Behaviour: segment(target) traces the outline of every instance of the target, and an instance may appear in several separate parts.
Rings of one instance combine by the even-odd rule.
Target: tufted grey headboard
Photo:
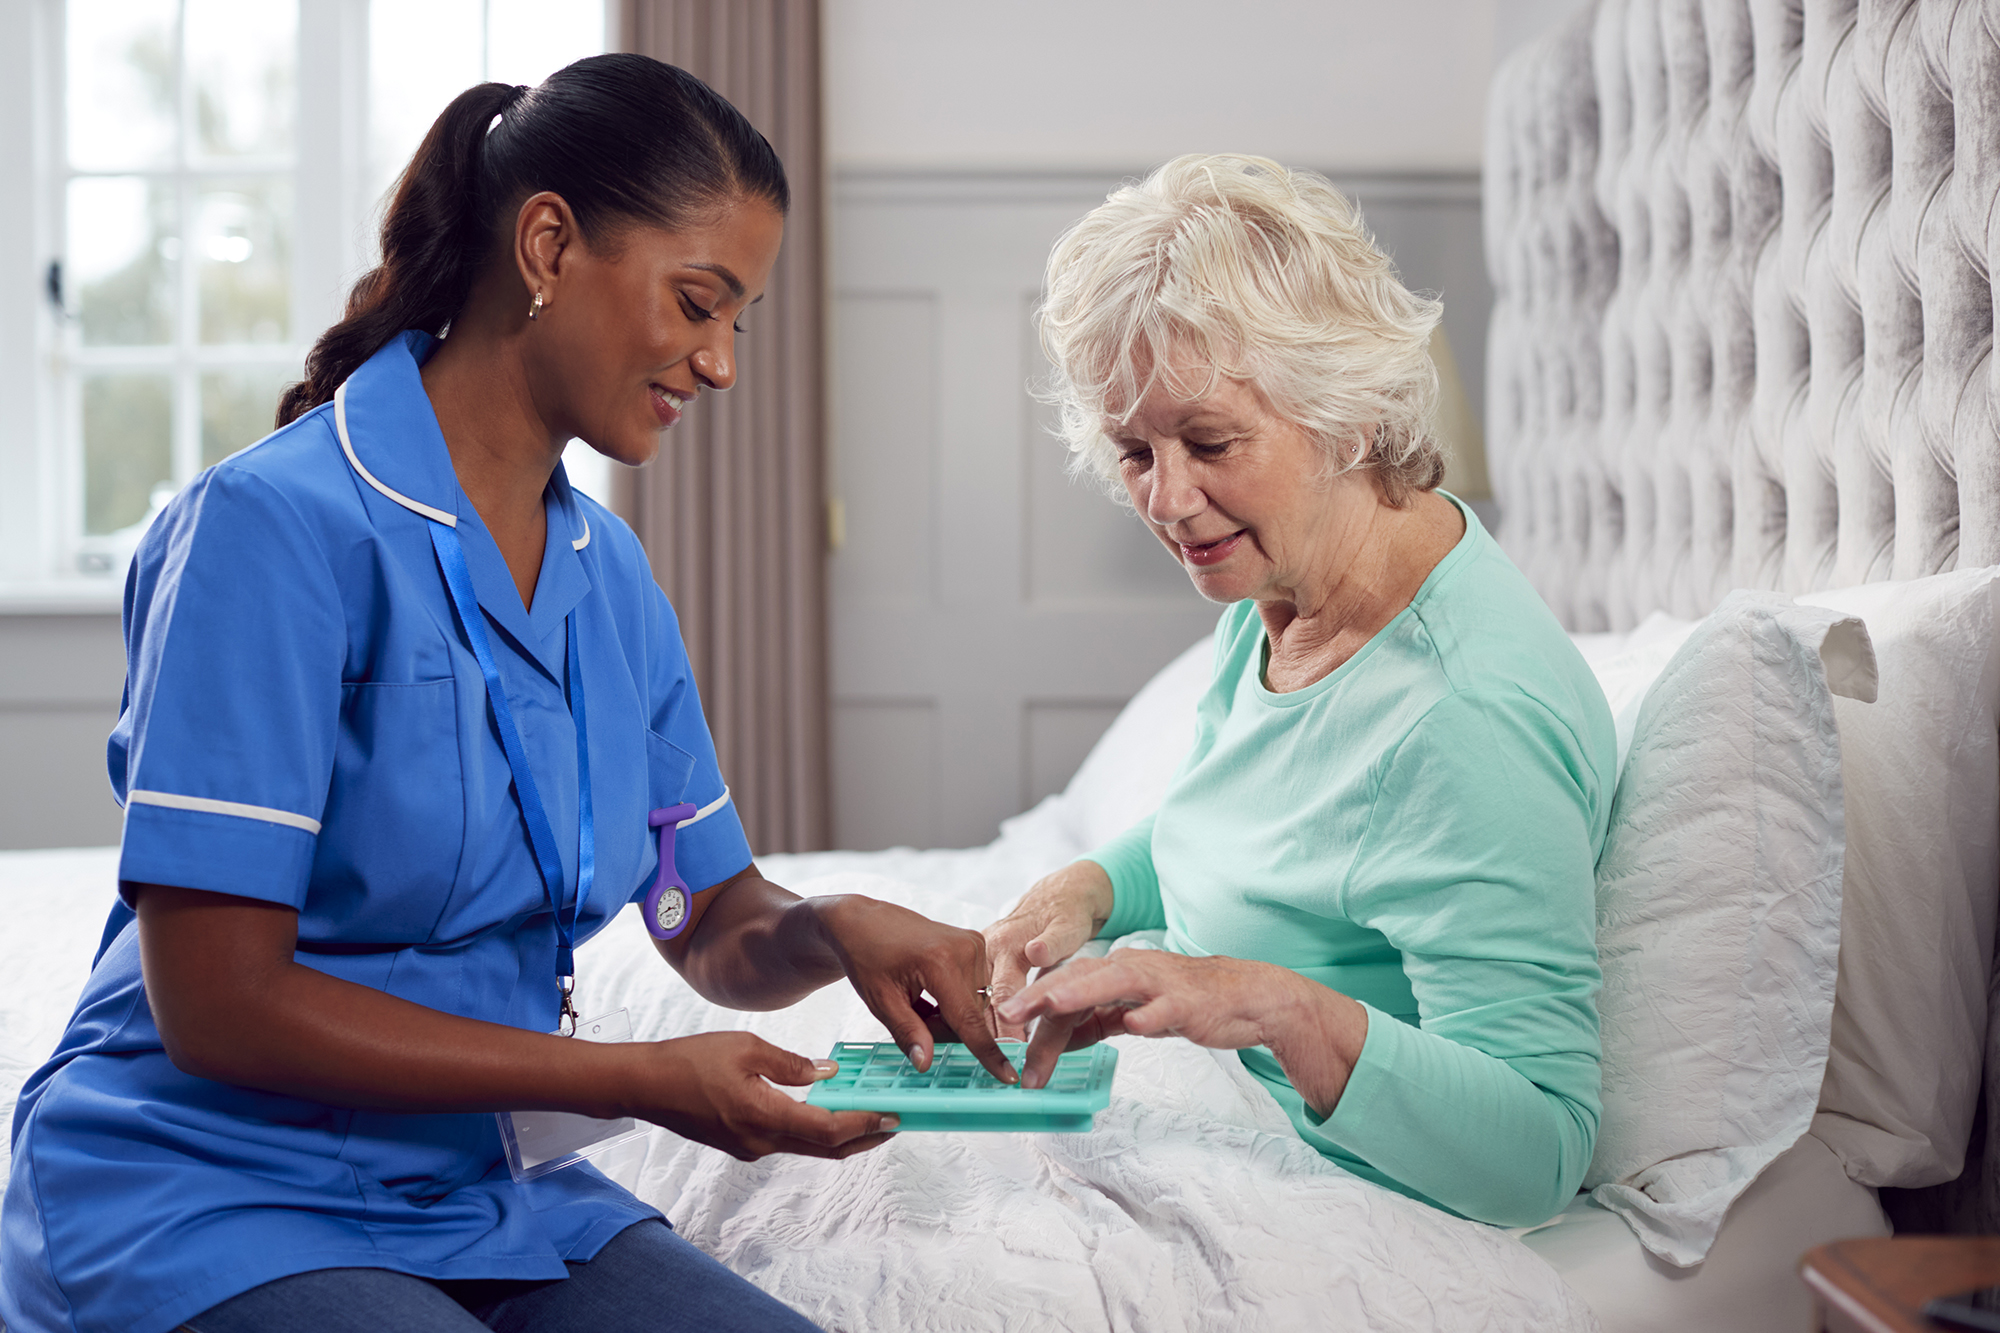
[[[1515,54],[1495,76],[1484,182],[1487,258],[1496,296],[1489,339],[1487,441],[1503,544],[1572,630],[1626,629],[1654,609],[1699,616],[1733,586],[1799,591],[2000,563],[2000,441],[1996,441],[1993,256],[2000,253],[2000,0],[1601,0],[1572,23]]]

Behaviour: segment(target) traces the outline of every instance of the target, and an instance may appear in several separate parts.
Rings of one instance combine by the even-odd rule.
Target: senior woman
[[[1059,1052],[1123,1032],[1235,1049],[1313,1147],[1354,1174],[1469,1217],[1502,1225],[1542,1222],[1573,1196],[1593,1151],[1600,1091],[1593,881],[1613,793],[1615,733],[1600,689],[1551,614],[1465,505],[1437,489],[1443,472],[1427,343],[1441,307],[1404,289],[1350,204],[1318,177],[1253,157],[1182,157],[1111,197],[1056,244],[1040,319],[1066,436],[1078,465],[1114,482],[1205,597],[1225,605],[1193,745],[1154,816],[1032,887],[1012,914],[986,928],[999,1020],[1012,1036],[1036,1019],[1023,1082],[1039,1087]],[[1089,939],[1165,927],[1165,951],[1123,950],[1049,971]]]

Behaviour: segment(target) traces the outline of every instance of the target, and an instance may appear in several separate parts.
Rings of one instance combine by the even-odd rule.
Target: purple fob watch
[[[683,803],[650,812],[648,826],[658,829],[658,870],[656,878],[643,903],[644,920],[649,931],[656,939],[671,940],[680,934],[689,920],[689,892],[675,865],[675,835],[678,825],[696,815],[696,806],[690,803]]]

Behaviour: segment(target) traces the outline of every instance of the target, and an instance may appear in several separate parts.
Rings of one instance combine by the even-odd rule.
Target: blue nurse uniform
[[[577,740],[568,703],[565,619],[573,614],[587,718],[596,871],[576,936],[585,939],[646,889],[655,865],[647,811],[686,800],[708,813],[678,835],[676,864],[692,890],[708,888],[748,866],[752,857],[719,772],[675,619],[631,530],[555,474],[545,497],[548,539],[531,610],[525,610],[501,554],[462,491],[418,373],[432,340],[407,332],[354,373],[339,398],[199,476],[153,525],[134,563],[125,598],[126,703],[109,745],[111,780],[126,809],[120,877],[281,903],[297,910],[299,963],[449,1013],[547,1032],[558,1024],[555,926],[474,655],[455,619],[428,529],[433,515],[454,516],[502,680],[574,894],[579,851]],[[12,1173],[0,1218],[0,1320],[13,1332],[159,1333],[234,1295],[286,1275],[328,1267],[386,1268],[432,1279],[558,1278],[630,1224],[659,1214],[584,1166],[519,1185],[509,1176],[492,1114],[415,1115],[348,1110],[189,1076],[167,1059],[144,993],[133,913],[121,901],[76,1012],[53,1058],[26,1083],[14,1118]]]

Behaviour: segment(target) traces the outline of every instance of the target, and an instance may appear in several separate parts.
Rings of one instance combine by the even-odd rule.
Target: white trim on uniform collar
[[[427,518],[455,528],[457,520],[456,515],[427,505],[403,495],[380,481],[360,462],[352,444],[345,415],[345,397],[347,383],[343,382],[336,391],[334,402],[335,425],[341,446],[349,463],[363,480],[383,495],[400,505]]]
[[[455,528],[457,520],[456,515],[437,509],[405,496],[391,488],[374,476],[360,461],[352,445],[345,414],[345,396],[347,385],[344,381],[337,389],[334,400],[334,412],[337,434],[345,456],[358,475],[373,488],[396,503],[425,517]],[[591,531],[588,519],[572,500],[572,508],[583,527],[583,536],[571,542],[573,550],[580,551],[590,545]]]
[[[323,827],[319,821],[284,810],[236,802],[139,789],[127,792],[127,805],[138,804],[255,819],[302,829],[317,835]]]

